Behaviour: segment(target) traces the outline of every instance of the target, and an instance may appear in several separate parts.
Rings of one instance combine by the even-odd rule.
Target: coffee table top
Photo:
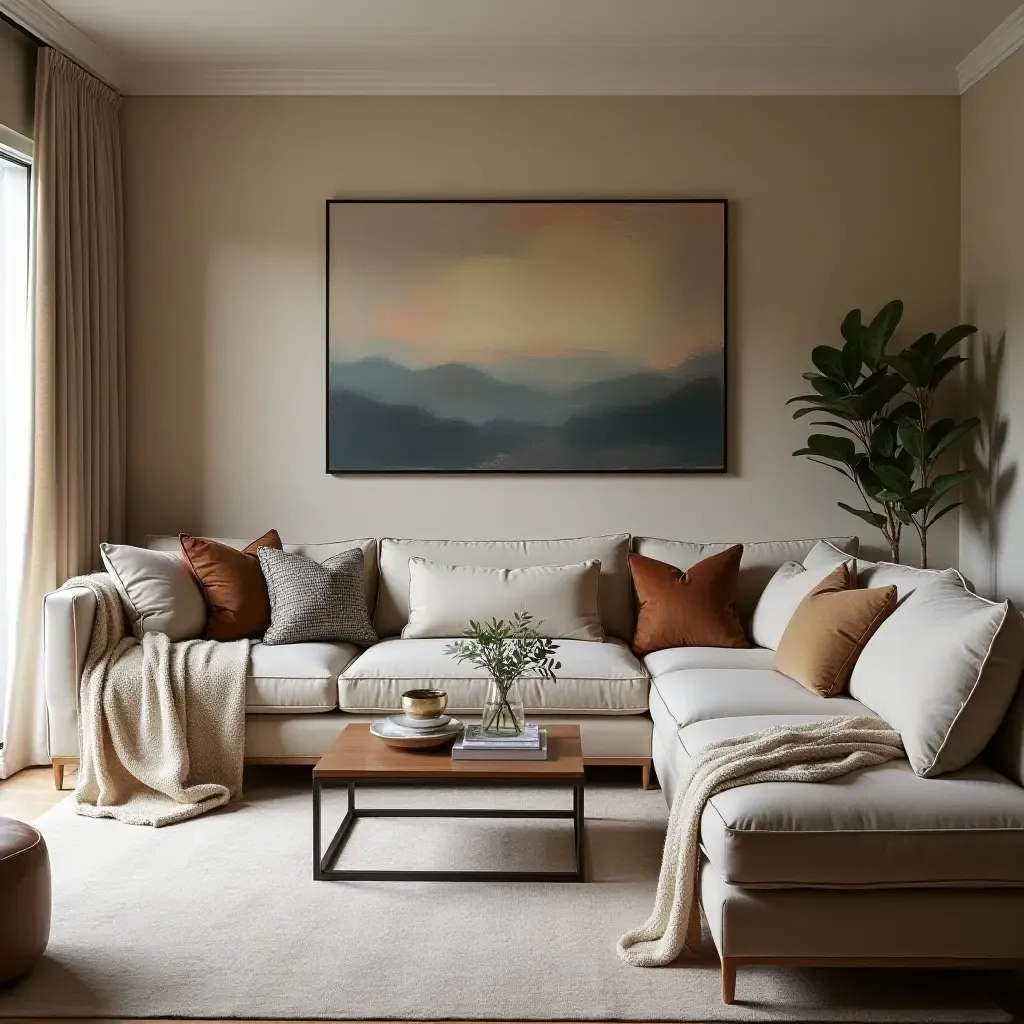
[[[353,723],[346,726],[313,769],[315,778],[343,778],[392,781],[406,779],[410,781],[466,778],[502,780],[535,778],[539,781],[562,779],[581,779],[584,773],[579,725],[546,725],[548,740],[548,759],[544,761],[520,761],[454,760],[451,755],[451,744],[424,750],[406,750],[389,747],[380,739],[371,735],[369,723]]]

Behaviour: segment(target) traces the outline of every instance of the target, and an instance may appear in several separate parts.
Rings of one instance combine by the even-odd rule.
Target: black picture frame
[[[676,197],[672,196],[633,198],[606,196],[560,198],[556,197],[476,198],[350,196],[329,198],[325,202],[325,284],[324,391],[325,399],[324,462],[327,475],[345,477],[441,476],[467,477],[485,475],[550,477],[555,476],[583,477],[608,476],[656,477],[673,476],[725,476],[730,473],[731,457],[730,405],[731,401],[730,318],[730,201],[722,197]],[[581,468],[372,468],[344,469],[332,468],[330,457],[331,415],[331,207],[344,204],[383,205],[413,204],[482,205],[663,205],[716,205],[722,208],[722,378],[723,398],[721,412],[722,459],[720,466],[692,468]]]

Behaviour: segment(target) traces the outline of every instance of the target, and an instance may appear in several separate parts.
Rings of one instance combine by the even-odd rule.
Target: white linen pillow
[[[812,569],[807,569],[796,562],[788,561],[778,568],[759,598],[751,620],[750,639],[759,647],[776,650],[794,612],[803,599],[833,572],[835,568],[822,566]],[[851,574],[855,572],[853,559],[847,559]]]
[[[970,592],[956,579],[941,575],[912,591],[869,640],[854,667],[849,686],[850,696],[862,702],[900,733],[913,770],[921,777],[933,777],[971,764],[991,740],[1013,699],[1024,665],[1024,619],[1009,600],[997,605]]]
[[[101,542],[100,549],[103,564],[118,590],[134,634],[139,638],[146,632],[164,633],[173,641],[199,638],[206,626],[207,610],[203,595],[180,554]]]
[[[413,556],[409,561],[409,619],[401,634],[403,639],[461,636],[472,620],[508,619],[524,610],[534,617],[534,626],[541,635],[552,638],[597,641],[604,641],[598,601],[601,562],[594,559],[571,565],[500,568],[443,564]]]
[[[937,579],[943,579],[958,584],[968,590],[972,589],[959,570],[951,568],[941,570],[923,569],[892,562],[877,562],[856,558],[854,564],[858,588],[869,589],[892,585],[897,586],[897,598],[901,601],[918,588]],[[821,541],[814,546],[803,561],[804,568],[809,570],[827,567],[830,572],[843,562],[851,560],[849,554],[837,549],[830,541]]]

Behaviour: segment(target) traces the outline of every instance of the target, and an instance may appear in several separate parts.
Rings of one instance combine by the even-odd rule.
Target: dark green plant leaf
[[[836,429],[858,436],[853,427],[838,421],[812,421],[810,425],[830,427]]]
[[[909,478],[913,478],[916,467],[915,461],[910,452],[902,447],[897,453],[893,460],[896,466]]]
[[[843,502],[836,502],[839,507],[856,516],[876,528],[882,528],[887,525],[887,521],[884,515],[868,510],[855,508]]]
[[[842,322],[840,329],[841,334],[846,342],[854,342],[863,348],[865,337],[865,328],[862,322],[861,309],[852,309],[847,313]]]
[[[964,340],[977,332],[977,327],[970,324],[961,324],[948,330],[938,339],[936,347],[936,356],[941,357]]]
[[[811,434],[807,440],[807,447],[811,453],[819,457],[835,462],[839,462],[852,468],[856,465],[858,455],[854,443],[850,438],[824,434]]]
[[[900,502],[901,507],[911,516],[915,515],[927,507],[934,499],[934,495],[930,487],[924,487],[915,490]]]
[[[961,470],[944,474],[938,475],[931,481],[930,488],[934,494],[933,501],[935,501],[950,490],[963,484],[974,476],[974,470]]]
[[[871,438],[871,452],[873,457],[887,459],[894,457],[898,441],[897,434],[897,425],[892,419],[884,419],[879,422],[874,431]]]
[[[795,455],[807,455],[810,461],[834,470],[848,479],[853,480],[855,479],[853,474],[849,469],[831,462],[824,461],[810,454],[808,449],[792,453]]]
[[[863,414],[860,418],[867,420],[875,416],[883,410],[903,388],[903,382],[896,375],[886,375],[863,394],[851,397],[848,401],[858,402],[858,408]]]
[[[844,383],[839,383],[825,377],[819,376],[810,381],[811,385],[818,394],[823,397],[830,400],[837,399],[847,396],[850,392],[849,386]]]
[[[940,440],[932,445],[932,457],[936,458],[944,451],[977,428],[980,424],[980,420],[976,417],[971,417],[956,425],[945,433]],[[941,423],[946,421],[938,421]]]
[[[925,522],[926,529],[932,526],[945,515],[964,504],[960,501],[958,501],[946,506]]]
[[[887,492],[894,494],[899,498],[908,497],[913,489],[913,483],[910,477],[897,467],[885,464],[874,464],[873,470]]]
[[[811,356],[812,361],[825,377],[829,378],[838,383],[843,383],[846,379],[843,369],[841,353],[839,349],[824,345],[814,347]]]
[[[908,348],[927,357],[932,358],[932,354],[937,338],[935,332],[930,332],[923,335],[913,342]]]
[[[869,374],[862,380],[858,383],[854,390],[855,394],[862,394],[872,388],[888,375],[889,371],[885,368],[875,371]]]
[[[898,435],[900,443],[906,451],[910,453],[915,462],[919,466],[923,465],[928,457],[929,453],[927,438],[918,424],[910,420],[905,419],[900,421],[898,429]]]
[[[958,365],[966,361],[965,357],[957,356],[947,356],[939,361],[930,372],[927,385],[930,390],[935,390],[946,376]]]
[[[849,385],[855,385],[859,377],[862,364],[861,345],[860,340],[846,341],[841,351],[841,364],[844,376]]]
[[[880,363],[888,343],[891,339],[903,315],[904,307],[901,300],[892,300],[884,305],[864,330],[861,351],[864,363],[872,370],[876,369]]]
[[[786,405],[793,404],[799,402],[806,402],[810,403],[821,404],[823,400],[819,394],[803,394],[787,400]]]
[[[894,420],[911,419],[918,422],[920,415],[920,408],[917,402],[913,401],[906,401],[889,412],[888,417]]]

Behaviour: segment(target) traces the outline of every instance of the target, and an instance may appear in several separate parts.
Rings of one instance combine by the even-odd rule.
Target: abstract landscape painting
[[[726,211],[725,202],[387,202],[331,200],[328,204],[328,472],[657,472],[722,471],[725,467],[725,367]]]

